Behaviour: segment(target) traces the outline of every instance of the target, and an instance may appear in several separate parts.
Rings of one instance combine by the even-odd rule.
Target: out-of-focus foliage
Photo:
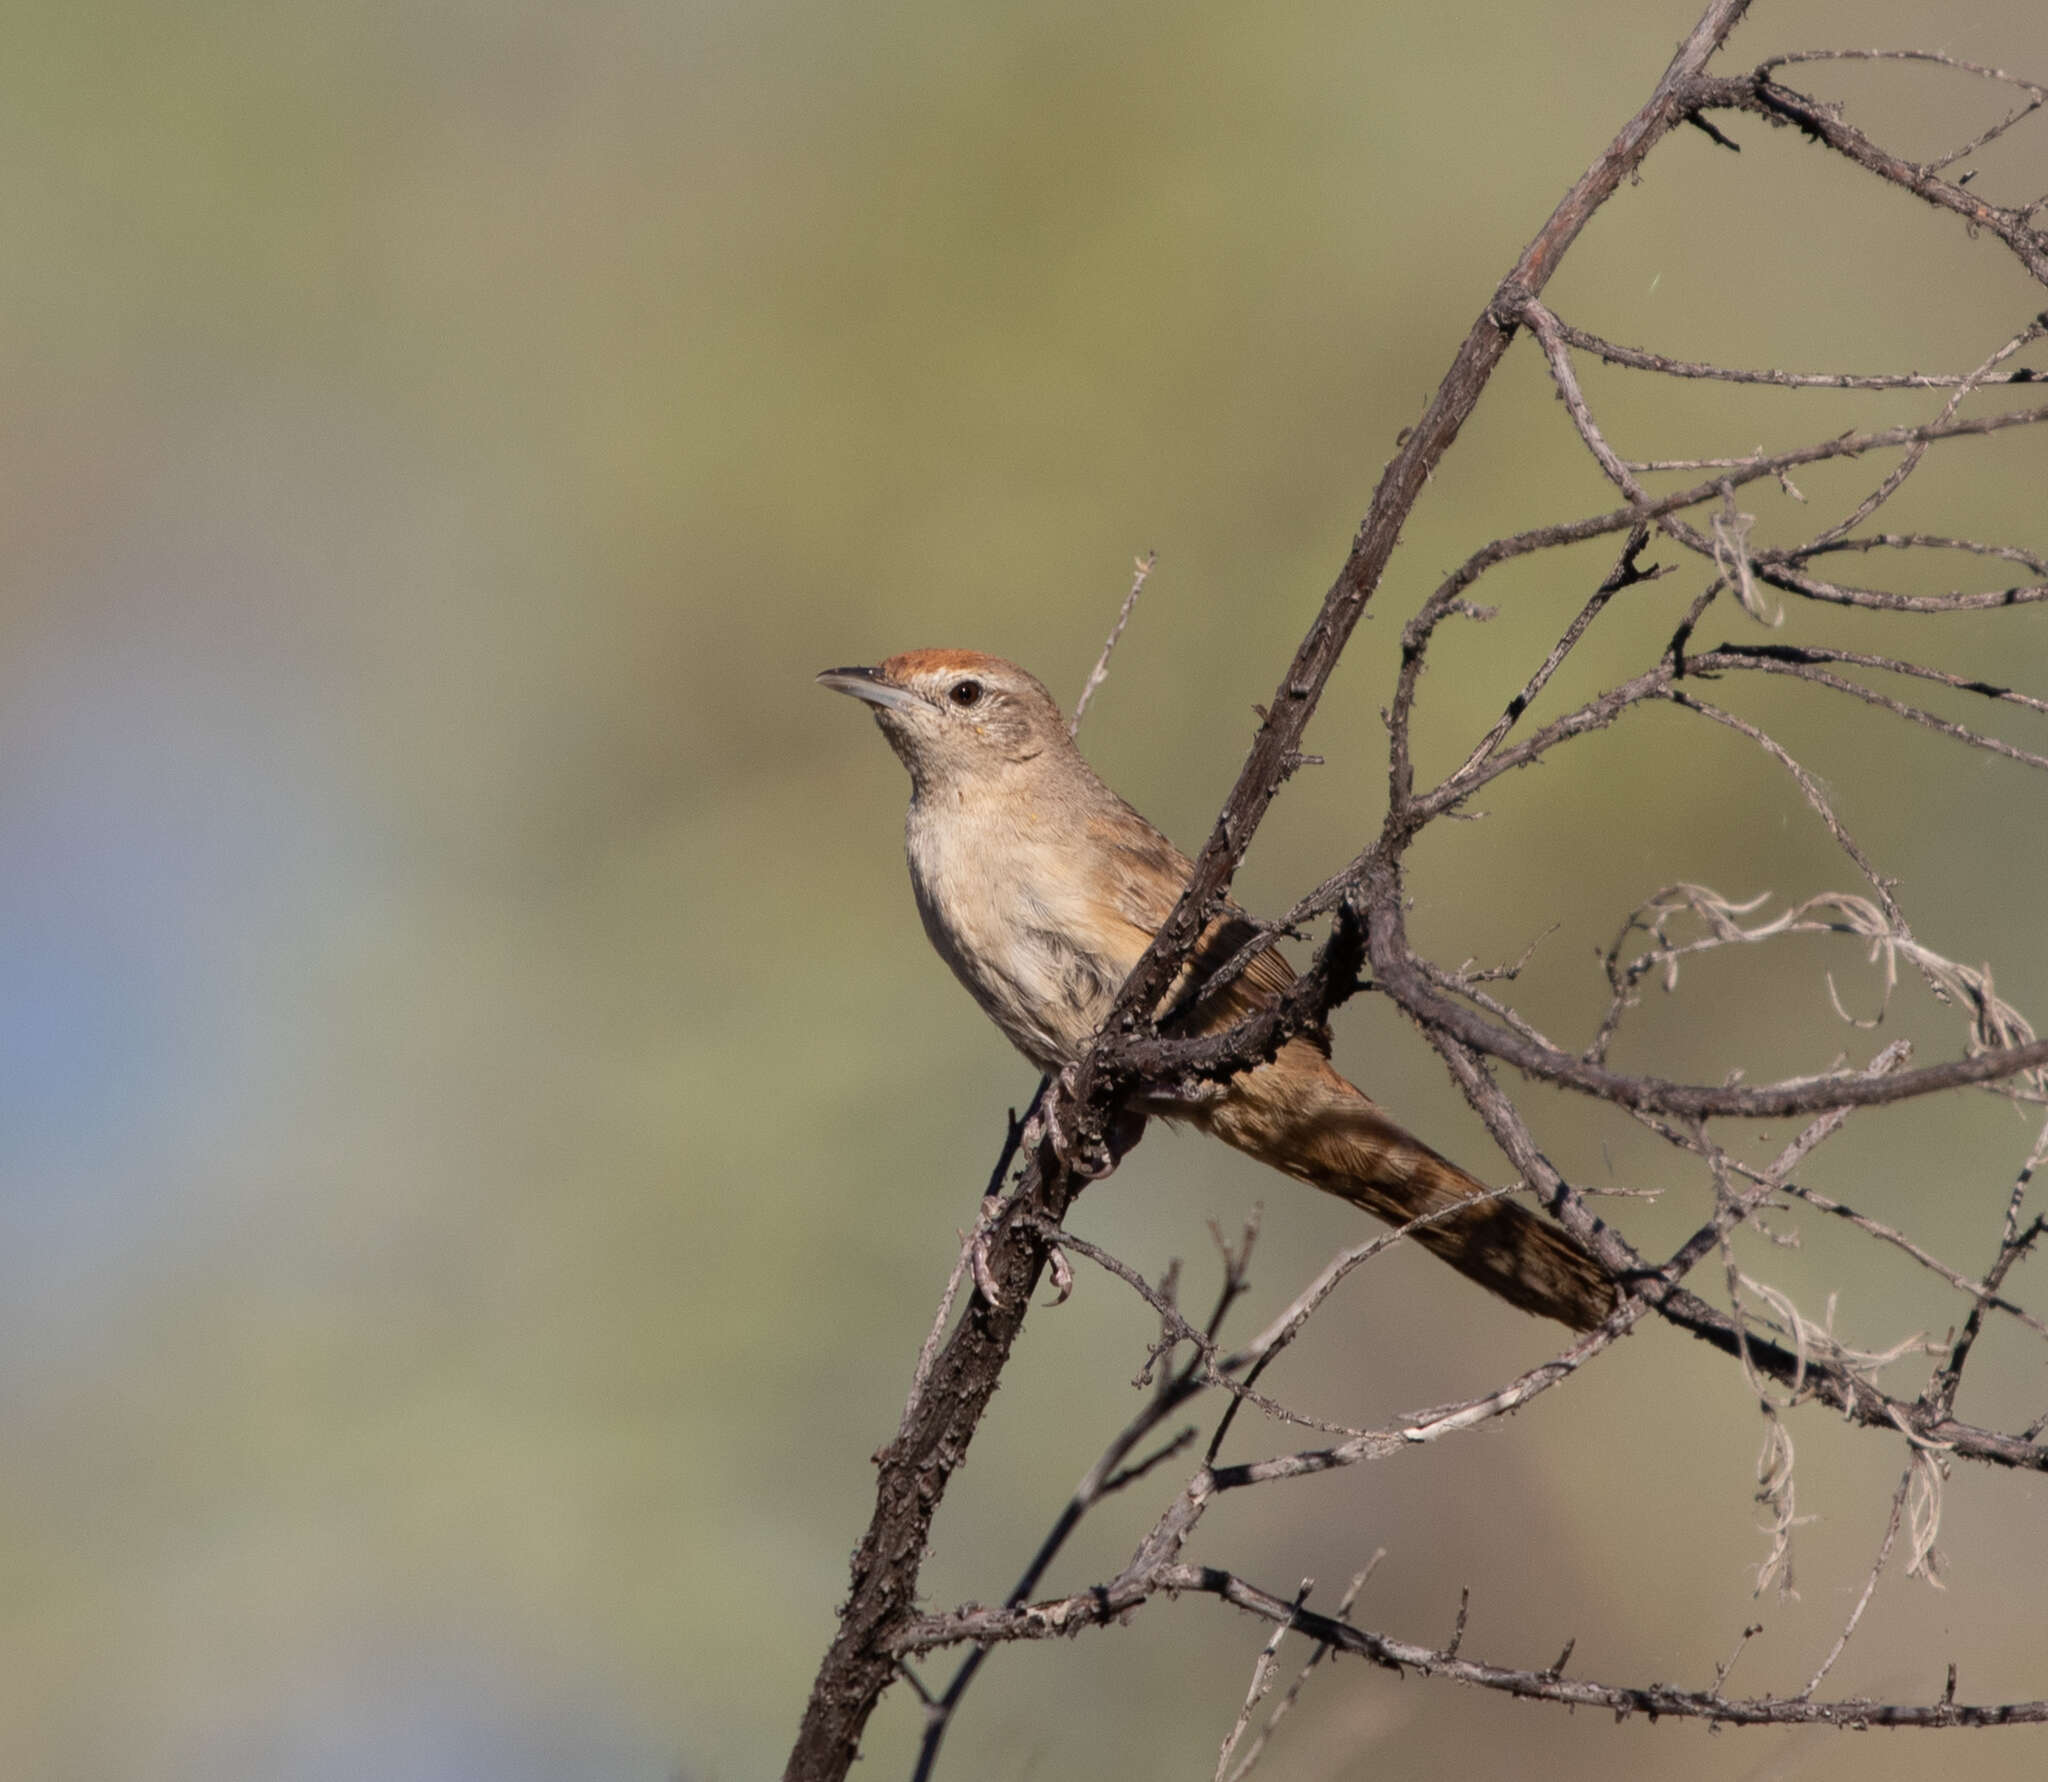
[[[771,1773],[786,1748],[924,1325],[1026,1071],[945,977],[916,928],[897,851],[901,774],[857,712],[810,687],[814,669],[932,643],[1001,650],[1072,696],[1141,549],[1162,562],[1086,737],[1104,771],[1183,842],[1198,837],[1390,451],[1500,270],[1657,74],[1692,7],[693,5],[114,5],[17,8],[0,74],[0,522],[7,546],[0,714],[0,1773],[18,1777],[739,1777]],[[1210,1537],[1280,1590],[1390,1550],[1361,1615],[1430,1638],[1474,1585],[1469,1651],[1534,1663],[1575,1634],[1594,1674],[1704,1682],[1746,1616],[1755,1417],[1732,1373],[1655,1331],[1503,1432],[1295,1489],[1284,1528],[1216,1513]],[[1967,366],[2040,305],[1993,251],[1757,126],[1738,160],[1682,132],[1601,219],[1551,294],[1574,320],[1675,351],[1826,369]],[[1502,792],[1491,816],[1426,855],[1417,930],[1446,955],[1511,956],[1555,918],[1538,1004],[1569,1034],[1596,1006],[1586,947],[1665,879],[1796,895],[1843,882],[1778,776],[1734,741],[1650,721]],[[1443,567],[1496,531],[1604,504],[1523,351],[1427,500],[1313,736],[1330,765],[1290,787],[1244,885],[1271,906],[1342,861],[1376,819],[1393,628]],[[1847,709],[1787,721],[1933,944],[1994,962],[2013,1001],[2048,1016],[2040,782]],[[954,1736],[953,1774],[1206,1774],[1260,1636],[1209,1604],[1072,1646],[1002,1654]],[[1321,1678],[1270,1774],[1918,1774],[1925,1745],[1617,1728],[1342,1668]],[[932,1597],[997,1596],[1126,1404],[1148,1327],[1123,1291],[1087,1278],[1074,1305],[1039,1317],[939,1530]],[[1931,1696],[1958,1655],[1968,1697],[2042,1693],[2039,1583],[2000,1556],[2041,1536],[2025,1487],[1968,1474],[1950,1492],[1951,1593],[1888,1581],[1842,1686]],[[1352,1422],[1494,1380],[1551,1338],[1402,1255],[1370,1274],[1278,1386]],[[1265,1301],[1356,1228],[1339,1207],[1163,1132],[1080,1206],[1082,1227],[1144,1267],[1183,1253],[1204,1292],[1204,1224],[1266,1200]],[[1967,1102],[1869,1121],[1824,1179],[1980,1267],[2023,1129]],[[1801,1422],[1802,1600],[1764,1603],[1750,1686],[1805,1674],[1863,1575],[1898,1457]],[[1925,42],[2042,76],[2048,23],[2032,1],[1920,7],[1760,4],[1735,54],[1825,42]],[[1502,583],[1502,618],[1456,639],[1428,683],[1443,751],[1493,711],[1605,561]],[[1436,1140],[1492,1170],[1479,1130],[1414,1037],[1368,1005],[1344,1017],[1346,1067]],[[1951,530],[2022,531],[2044,485],[2040,447],[1954,456],[1912,511]],[[1747,449],[1758,410],[1601,382],[1629,450]],[[1774,1043],[1732,972],[1649,1019],[1674,1060],[1713,1070]],[[1937,1330],[1961,1307],[1867,1252],[1818,1245],[1771,1261],[1800,1292],[1921,1296]],[[1947,621],[1948,658],[2039,689],[2048,669],[2038,620]],[[1897,102],[1931,146],[1972,96],[1940,74],[1845,71],[1829,91]],[[1546,1140],[1590,1180],[1663,1168],[1641,1137],[1559,1108]],[[2038,1773],[2040,1739],[1986,1735],[1970,1752],[1986,1776]],[[1087,1532],[1059,1581],[1115,1564],[1137,1508]],[[897,1773],[916,1726],[907,1697],[876,1719],[875,1774]],[[2043,186],[2040,132],[1995,165],[2018,188]],[[1646,1233],[1679,1229],[1682,1209],[1620,1207]],[[1997,1377],[2038,1398],[2037,1360]]]

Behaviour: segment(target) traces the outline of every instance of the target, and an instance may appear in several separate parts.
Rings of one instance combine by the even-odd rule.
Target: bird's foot
[[[997,1287],[989,1253],[1005,1202],[1000,1194],[991,1194],[983,1201],[981,1217],[969,1239],[969,1264],[977,1288],[992,1308],[1002,1310],[1006,1303]]]
[[[993,1309],[1001,1310],[1007,1305],[997,1285],[990,1255],[1005,1204],[1001,1196],[992,1194],[983,1203],[982,1216],[969,1241],[969,1265],[977,1288]],[[1055,1290],[1054,1306],[1064,1304],[1073,1292],[1074,1274],[1070,1260],[1057,1240],[1048,1236],[1046,1240],[1048,1265]]]
[[[1073,1113],[1080,1101],[1077,1066],[1068,1064],[1051,1081],[1024,1127],[1021,1144],[1027,1151],[1045,1144],[1062,1170],[1087,1182],[1108,1176],[1141,1135],[1145,1121],[1144,1112],[1131,1107],[1118,1108],[1111,1117],[1107,1131],[1097,1139],[1076,1131]]]

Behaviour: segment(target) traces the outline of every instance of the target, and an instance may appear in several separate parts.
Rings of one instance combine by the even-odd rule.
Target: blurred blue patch
[[[654,1748],[644,1733],[598,1705],[516,1677],[507,1666],[487,1662],[498,1654],[397,1651],[364,1673],[324,1680],[317,1701],[278,1705],[277,1722],[242,1728],[210,1744],[198,1771],[219,1782],[449,1782],[562,1782],[688,1782],[693,1773],[679,1752]]]
[[[109,1162],[152,1123],[170,1086],[164,1071],[162,1014],[157,1000],[113,937],[86,924],[52,921],[50,911],[22,911],[0,891],[0,1197],[10,1224],[59,1222],[67,1215],[64,1205],[37,1205],[33,1187],[53,1175],[74,1179],[89,1199],[93,1165]]]
[[[331,865],[335,801],[291,721],[251,686],[135,634],[115,638],[45,637],[47,655],[0,720],[0,982],[0,1235],[11,1285],[33,1293],[90,1274],[156,1234],[213,1175],[279,1069],[277,961],[291,957],[291,933],[317,931],[322,887],[310,868]]]

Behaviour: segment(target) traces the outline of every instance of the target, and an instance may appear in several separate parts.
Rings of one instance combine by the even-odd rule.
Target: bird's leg
[[[1063,1086],[1071,1093],[1071,1080],[1062,1085],[1049,1075],[1042,1079],[1024,1120],[1019,1124],[1012,1112],[1010,1140],[996,1174],[982,1200],[976,1227],[968,1241],[968,1261],[977,1289],[992,1307],[1000,1309],[1006,1304],[996,1284],[990,1252],[1006,1202],[1001,1188],[1011,1157],[1033,1154],[1040,1145],[1051,1143],[1056,1158],[1064,1165],[1063,1151],[1048,1111],[1057,1090]],[[1057,1294],[1054,1304],[1065,1303],[1074,1285],[1072,1265],[1057,1243],[1048,1242],[1048,1258]],[[1061,1075],[1070,1079],[1071,1069]]]
[[[1042,1145],[1050,1150],[1056,1166],[1084,1180],[1097,1180],[1109,1174],[1140,1138],[1146,1122],[1146,1112],[1128,1105],[1115,1109],[1100,1143],[1076,1145],[1066,1132],[1060,1113],[1076,1104],[1076,1067],[1070,1063],[1045,1081],[1020,1132],[1018,1151],[1028,1154]],[[1004,1303],[996,1286],[989,1253],[1004,1201],[993,1189],[982,1203],[981,1217],[970,1243],[970,1266],[978,1289],[991,1305],[1000,1308]],[[1056,1293],[1055,1306],[1071,1296],[1074,1276],[1070,1261],[1056,1240],[1047,1239],[1047,1258]]]
[[[969,1262],[976,1287],[992,1308],[1001,1310],[1005,1303],[996,1285],[989,1252],[1005,1203],[1000,1194],[992,1193],[982,1202],[981,1215],[969,1239]]]

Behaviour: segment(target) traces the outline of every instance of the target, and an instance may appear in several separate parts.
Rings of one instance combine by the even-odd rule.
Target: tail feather
[[[1233,1080],[1228,1094],[1194,1114],[1196,1121],[1235,1148],[1398,1225],[1492,1192],[1400,1127],[1310,1047],[1296,1041],[1276,1061]],[[1413,1239],[1473,1280],[1521,1309],[1588,1331],[1604,1321],[1617,1304],[1616,1284],[1566,1233],[1510,1200],[1493,1198],[1417,1229]]]

